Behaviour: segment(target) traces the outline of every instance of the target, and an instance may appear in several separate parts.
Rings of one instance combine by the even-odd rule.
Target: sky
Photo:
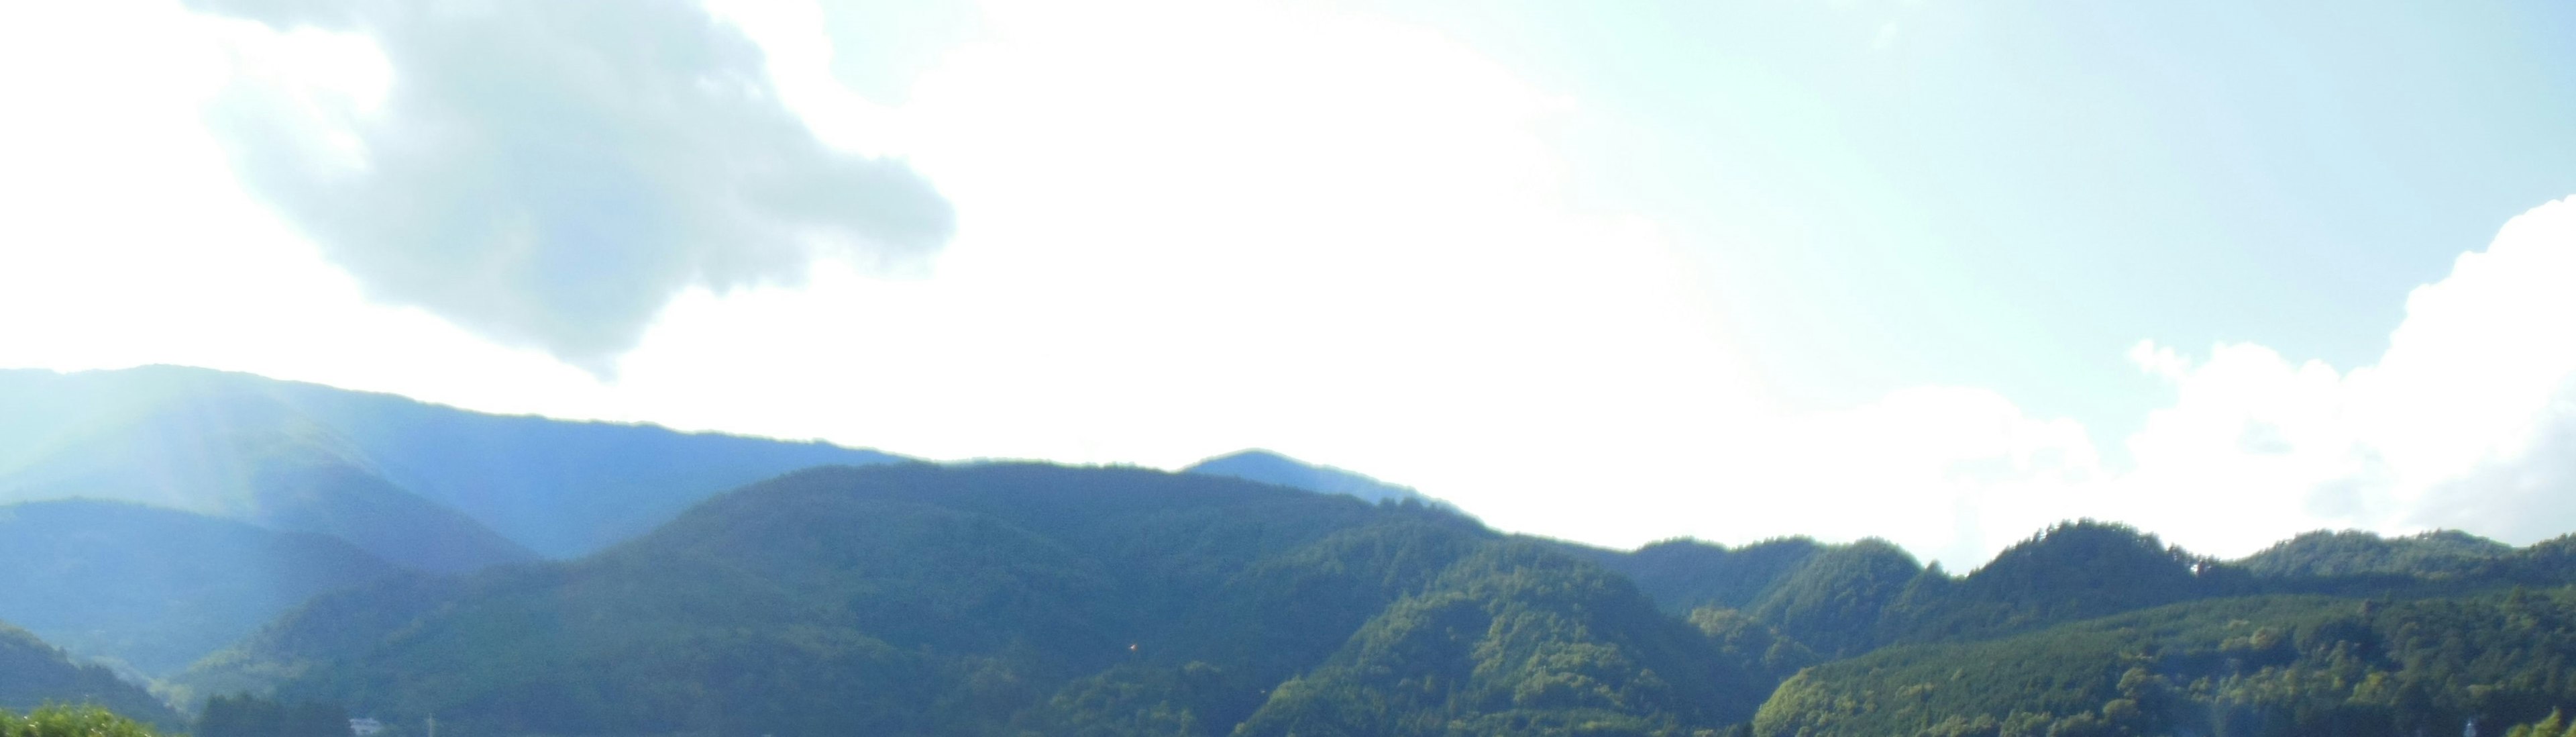
[[[2128,3],[2019,0],[1746,0],[1739,2],[813,2],[449,3],[116,0],[0,6],[0,321],[0,366],[79,370],[174,362],[398,394],[475,409],[828,441],[936,459],[1014,458],[1171,468],[1253,446],[1418,487],[1504,529],[1622,547],[1682,535],[1733,545],[1783,535],[1886,539],[1961,571],[2060,519],[2125,521],[2201,553],[2237,557],[2306,529],[2458,529],[2522,545],[2576,530],[2576,228],[2576,7],[2561,3]]]

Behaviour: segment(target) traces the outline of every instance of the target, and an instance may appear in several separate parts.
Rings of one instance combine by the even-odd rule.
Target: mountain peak
[[[1406,486],[1384,482],[1366,475],[1335,467],[1309,463],[1265,449],[1248,449],[1207,459],[1183,469],[1183,473],[1230,477],[1327,494],[1346,494],[1369,502],[1415,500],[1427,503],[1442,503]]]

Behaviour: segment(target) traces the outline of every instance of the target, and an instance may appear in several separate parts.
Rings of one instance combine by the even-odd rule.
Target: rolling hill
[[[0,502],[83,497],[125,500],[342,538],[398,565],[457,573],[492,564],[583,555],[650,529],[686,507],[723,490],[817,464],[862,465],[899,460],[892,455],[823,444],[676,432],[659,427],[484,414],[377,394],[195,368],[154,366],[67,374],[30,370],[0,370]]]
[[[111,669],[102,666],[76,663],[67,654],[23,630],[0,623],[0,710],[25,712],[50,703],[94,704],[131,718],[171,730],[183,725],[185,720],[142,688],[117,676]]]
[[[315,534],[280,532],[239,522],[121,502],[70,500],[0,505],[0,593],[0,620],[11,621],[70,651],[120,664],[153,676],[166,675],[258,630],[262,625],[318,594],[382,580],[400,570],[339,539]]]
[[[1449,724],[1625,724],[1605,734],[1686,734],[1748,719],[1767,687],[1684,622],[1665,615],[1625,580],[1543,544],[1500,536],[1457,514],[1418,504],[1379,505],[1216,477],[1137,470],[994,464],[954,468],[912,464],[805,471],[711,499],[649,535],[573,562],[492,570],[460,579],[413,578],[323,598],[177,680],[204,693],[267,683],[281,698],[330,700],[393,719],[433,714],[465,731],[577,734],[1220,734],[1309,734],[1370,708],[1438,734]]]

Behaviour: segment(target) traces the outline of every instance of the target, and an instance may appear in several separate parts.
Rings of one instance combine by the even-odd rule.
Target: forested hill
[[[2403,734],[2456,721],[2530,722],[2575,704],[2576,614],[2576,537],[2515,549],[2447,538],[2303,538],[2295,565],[2209,560],[2122,525],[2074,521],[2037,533],[1971,573],[1955,576],[1876,539],[1834,545],[1792,538],[1733,548],[1680,540],[1625,552],[1499,534],[1445,507],[1318,494],[1218,476],[1034,464],[892,465],[805,470],[711,498],[647,535],[576,560],[496,568],[462,576],[411,574],[316,599],[170,683],[183,700],[247,690],[410,724],[431,715],[464,734],[1411,735],[1832,735]]]
[[[433,571],[463,571],[497,563],[582,555],[649,530],[683,509],[721,491],[797,469],[826,464],[860,465],[900,460],[888,454],[822,444],[676,432],[658,427],[482,414],[402,398],[195,368],[154,366],[67,374],[34,370],[0,370],[0,502],[78,497],[111,498],[238,519],[280,529],[334,535],[397,564]]]
[[[67,654],[21,629],[0,622],[0,711],[26,711],[50,703],[86,703],[105,707],[127,717],[170,728],[184,723],[180,717],[141,687],[120,679],[112,670],[101,666],[75,663]]]
[[[2240,562],[2250,572],[2268,575],[2320,575],[2324,576],[2389,575],[2441,577],[2469,574],[2515,553],[2513,547],[2457,531],[2445,530],[2389,539],[2365,531],[2309,532],[2274,545]]]
[[[2474,723],[2490,734],[2576,705],[2576,588],[2513,590],[2453,598],[2375,600],[2309,596],[2228,598],[2181,604],[1995,640],[1892,648],[1806,670],[1780,687],[1753,725],[1760,735],[2382,735],[2461,734]]]
[[[148,675],[165,675],[246,636],[315,595],[384,579],[400,570],[343,541],[320,535],[280,532],[233,521],[121,502],[66,500],[0,506],[0,620],[15,622],[53,643],[88,656],[116,661]]]
[[[907,465],[803,471],[708,500],[651,534],[579,561],[492,570],[462,579],[411,578],[321,599],[179,680],[202,694],[273,683],[279,698],[327,700],[393,721],[434,715],[464,734],[1226,734],[1561,734],[1576,727],[1603,734],[1690,734],[1746,721],[1769,690],[1770,676],[1727,656],[1685,621],[1662,613],[1629,582],[1544,544],[1501,536],[1458,514],[1418,504],[1377,504],[1206,475],[1035,465]]]

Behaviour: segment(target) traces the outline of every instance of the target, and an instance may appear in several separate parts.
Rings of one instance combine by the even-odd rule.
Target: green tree
[[[55,704],[40,707],[24,715],[0,710],[0,737],[155,737],[156,733],[148,726],[93,705],[72,706]]]

